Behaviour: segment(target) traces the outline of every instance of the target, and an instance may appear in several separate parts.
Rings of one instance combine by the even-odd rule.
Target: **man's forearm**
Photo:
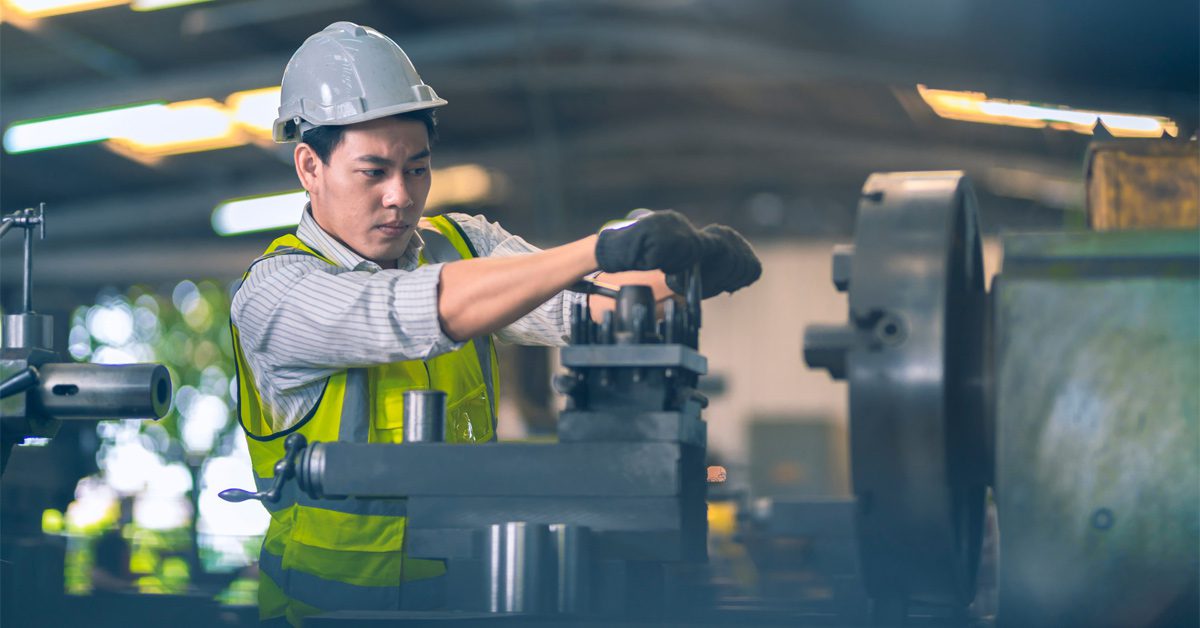
[[[449,263],[443,267],[439,284],[438,311],[443,331],[454,340],[460,341],[496,331],[515,321],[597,268],[595,252],[596,236],[589,237],[536,253],[500,258],[479,258]]]

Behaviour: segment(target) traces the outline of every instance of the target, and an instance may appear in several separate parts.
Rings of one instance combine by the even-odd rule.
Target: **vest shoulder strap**
[[[335,265],[335,262],[321,254],[306,244],[294,234],[287,234],[274,240],[265,252],[256,261],[263,259],[280,255],[291,254],[303,254],[313,256],[331,265]]]
[[[252,262],[242,276],[243,281],[248,277],[254,265],[264,260],[283,255],[305,255],[314,257],[330,265],[336,265],[335,262],[322,255],[306,244],[293,234],[287,234],[274,240],[268,247],[266,251]]]
[[[420,225],[425,246],[422,250],[421,256],[423,262],[434,263],[476,258],[479,254],[460,225],[447,215],[438,215],[422,219]]]

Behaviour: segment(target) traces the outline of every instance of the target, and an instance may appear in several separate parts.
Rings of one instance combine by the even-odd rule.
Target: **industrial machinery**
[[[43,238],[45,231],[44,206],[12,212],[0,221],[0,237],[15,226],[24,230],[24,263],[22,312],[5,316],[3,322],[3,342],[0,354],[0,472],[6,469],[13,447],[30,437],[53,438],[64,420],[139,419],[158,419],[165,415],[170,407],[172,388],[167,368],[158,364],[103,365],[73,363],[53,351],[53,320],[51,316],[34,313],[32,301],[33,242],[35,229]]]
[[[822,571],[823,605],[789,606],[764,598],[717,604],[706,587],[705,430],[696,383],[707,362],[697,351],[699,277],[691,278],[686,308],[668,300],[664,320],[656,325],[650,290],[630,285],[611,293],[618,305],[599,325],[580,307],[557,386],[568,398],[555,443],[493,443],[468,447],[438,442],[443,419],[436,396],[414,391],[406,402],[404,444],[309,443],[292,434],[269,491],[226,490],[224,499],[276,501],[289,490],[332,499],[407,499],[409,555],[447,561],[447,609],[433,613],[333,612],[307,620],[313,625],[356,625],[367,622],[584,621],[594,618],[672,619],[692,624],[979,625],[966,609],[993,609],[975,598],[990,500],[1000,521],[997,623],[1002,626],[1196,626],[1200,539],[1200,311],[1200,245],[1192,210],[1155,212],[1169,223],[1139,222],[1127,205],[1114,213],[1126,228],[1105,230],[1092,200],[1093,229],[1003,237],[1004,267],[987,289],[975,192],[962,172],[875,173],[863,187],[854,245],[834,249],[833,281],[850,296],[847,324],[810,326],[805,333],[805,360],[849,382],[853,500],[775,500],[747,510],[738,535],[756,553],[762,577],[793,574],[798,560]],[[1101,146],[1093,154],[1092,189],[1104,175]],[[1200,179],[1184,173],[1183,198]],[[760,590],[796,591],[796,580]],[[1120,167],[1122,195],[1135,184]],[[1194,160],[1194,145],[1180,154]]]
[[[699,415],[707,400],[696,390],[697,378],[707,370],[706,359],[696,351],[700,319],[700,277],[691,274],[686,307],[668,299],[663,322],[656,323],[655,303],[649,286],[623,286],[618,290],[588,286],[616,298],[616,308],[595,325],[587,306],[575,308],[571,344],[561,351],[562,364],[570,370],[555,382],[569,403],[559,419],[557,443],[494,443],[466,446],[437,442],[444,417],[428,399],[413,393],[406,401],[404,444],[306,443],[299,434],[288,436],[286,458],[277,465],[275,486],[255,495],[235,488],[221,492],[224,499],[276,501],[285,490],[300,490],[316,498],[406,498],[408,522],[405,542],[409,556],[447,561],[447,611],[473,611],[511,616],[657,616],[679,602],[672,592],[686,589],[689,568],[706,560],[706,428]],[[329,613],[305,621],[317,626],[365,618],[362,614]],[[382,621],[427,621],[430,617],[398,614],[376,616]]]
[[[860,563],[876,621],[902,623],[914,602],[964,608],[975,596],[986,488],[994,490],[999,522],[998,626],[1196,626],[1200,561],[1200,423],[1200,240],[1196,228],[1196,143],[1165,149],[1184,164],[1182,178],[1153,178],[1144,156],[1164,157],[1162,146],[1131,143],[1093,148],[1089,190],[1119,188],[1121,197],[1089,198],[1093,230],[1003,236],[1003,268],[986,291],[975,196],[961,171],[873,174],[863,188],[854,245],[834,248],[833,283],[850,294],[847,324],[810,326],[805,332],[805,361],[849,382],[851,454]],[[1138,229],[1099,230],[1114,213]],[[1114,159],[1126,152],[1126,167],[1105,172],[1101,158]],[[1140,169],[1130,173],[1128,162],[1139,159]]]

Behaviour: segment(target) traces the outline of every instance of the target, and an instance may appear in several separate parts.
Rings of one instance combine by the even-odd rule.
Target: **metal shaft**
[[[429,442],[443,442],[445,438],[445,417],[446,393],[438,390],[411,390],[404,393],[403,440],[408,443]]]
[[[172,385],[167,369],[158,364],[109,365],[54,363],[39,367],[40,379],[36,401],[42,414],[59,419],[93,419],[102,418],[157,419],[165,415],[170,406]]]
[[[577,614],[588,612],[590,596],[591,545],[590,528],[572,524],[552,524],[550,528],[557,568],[556,610],[560,613]]]
[[[32,228],[26,228],[24,236],[24,271],[23,294],[23,312],[27,313],[32,312],[32,259],[33,237]]]
[[[490,525],[486,548],[486,577],[489,611],[495,613],[536,613],[545,611],[549,589],[545,586],[552,572],[548,525],[522,522],[508,522]]]

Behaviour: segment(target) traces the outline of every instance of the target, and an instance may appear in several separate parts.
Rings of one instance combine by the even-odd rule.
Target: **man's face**
[[[421,121],[388,117],[346,127],[341,140],[330,154],[328,163],[322,163],[307,145],[298,146],[296,152],[297,171],[310,196],[314,218],[323,229],[362,256],[387,268],[395,267],[395,262],[408,246],[422,214],[430,187],[430,150],[427,129]]]

